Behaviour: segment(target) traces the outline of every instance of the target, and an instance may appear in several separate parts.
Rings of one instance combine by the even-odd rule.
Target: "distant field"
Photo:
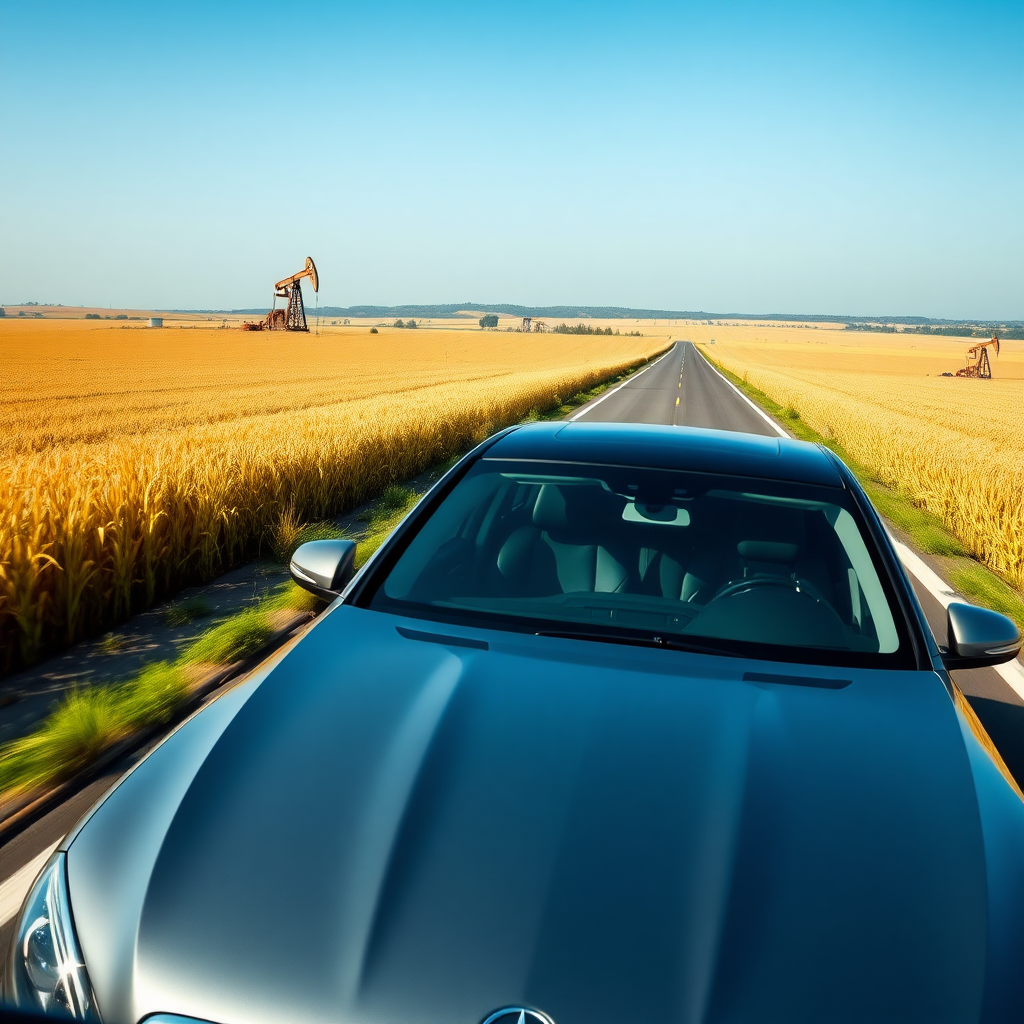
[[[993,380],[938,377],[964,365],[964,353],[974,340],[788,327],[690,326],[688,336],[698,342],[716,341],[707,353],[783,406],[790,405],[819,433],[836,439],[852,456],[873,469],[881,481],[895,487],[940,516],[970,552],[1018,587],[1024,587],[1024,341],[1004,341],[999,358],[993,358]]]
[[[644,338],[453,331],[327,327],[318,335],[251,333],[194,323],[156,331],[132,322],[8,319],[0,321],[0,364],[4,369],[0,426],[0,668],[13,666],[110,624],[162,596],[250,556],[289,503],[307,520],[333,514],[455,453],[536,408],[550,407],[660,350],[665,336]]]

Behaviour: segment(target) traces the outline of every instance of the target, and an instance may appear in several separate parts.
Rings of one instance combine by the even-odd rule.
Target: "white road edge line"
[[[787,439],[792,436],[778,424],[762,409],[731,382],[705,357],[704,360],[707,366],[716,374],[745,402],[775,430],[778,435]],[[702,358],[705,353],[701,352]]]
[[[637,379],[660,362],[660,361],[668,356],[679,342],[675,342],[669,350],[664,353],[638,373],[628,378],[624,381],[595,400],[573,415],[569,417],[569,422],[575,421],[589,412],[603,401],[614,394],[619,390]]]
[[[952,587],[937,574],[914,552],[905,544],[898,541],[890,534],[890,538],[903,564],[926,590],[945,608],[954,601],[961,600]],[[1018,659],[1001,665],[993,666],[995,670],[1018,696],[1024,699],[1024,668]],[[764,411],[722,374],[705,358],[706,364],[728,384],[730,388],[774,428],[783,437],[790,436]]]
[[[18,914],[24,900],[45,863],[62,840],[58,841],[24,865],[0,884],[0,928],[5,925]]]
[[[913,551],[905,544],[893,538],[890,533],[890,538],[901,560],[905,566],[940,605],[946,609],[951,602],[962,600],[949,584],[945,581]],[[1017,659],[992,667],[1020,698],[1024,699],[1024,667]]]

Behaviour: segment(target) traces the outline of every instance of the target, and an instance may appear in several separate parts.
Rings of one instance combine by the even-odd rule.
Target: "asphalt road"
[[[696,347],[687,342],[679,342],[663,357],[619,387],[581,408],[570,418],[583,421],[628,422],[691,426],[756,433],[777,436],[778,432],[765,417],[743,399],[701,356]]]
[[[573,420],[658,423],[752,432],[774,437],[786,432],[750,402],[710,366],[691,343],[681,342],[651,366],[577,411]],[[129,769],[137,757],[109,768],[77,795],[39,819],[0,849],[0,957],[0,963],[5,958],[17,908],[48,853],[90,807]],[[1018,694],[995,669],[986,669],[954,674],[1016,778],[1024,787],[1024,694]],[[940,644],[945,640],[945,606],[912,575],[922,605]]]

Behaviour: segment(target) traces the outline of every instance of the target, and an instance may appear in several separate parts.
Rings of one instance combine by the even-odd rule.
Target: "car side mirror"
[[[949,605],[947,611],[947,639],[948,651],[942,655],[945,666],[950,669],[975,668],[996,665],[1013,660],[1020,652],[1022,640],[1020,631],[1012,620],[999,613],[964,603],[954,602]]]
[[[295,583],[326,601],[332,601],[337,597],[354,575],[356,544],[353,540],[320,540],[305,543],[299,546],[293,554],[289,567],[291,576]]]

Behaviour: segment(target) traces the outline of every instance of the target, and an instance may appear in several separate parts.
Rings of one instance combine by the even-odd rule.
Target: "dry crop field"
[[[691,326],[685,335],[699,342],[716,341],[707,353],[783,406],[792,406],[812,428],[840,443],[852,456],[873,470],[881,481],[909,495],[915,502],[940,516],[969,552],[1019,588],[1024,586],[1024,341],[1004,341],[999,358],[993,358],[993,380],[940,377],[963,366],[965,349],[980,340],[905,334],[879,334],[822,327]]]
[[[197,325],[158,330],[106,321],[0,320],[0,361],[4,374],[0,416],[0,670],[31,662],[47,651],[110,625],[188,583],[203,580],[253,554],[288,505],[309,520],[331,515],[458,452],[495,429],[588,388],[664,347],[664,338],[518,334],[457,331],[327,328],[318,335],[255,333]]]

